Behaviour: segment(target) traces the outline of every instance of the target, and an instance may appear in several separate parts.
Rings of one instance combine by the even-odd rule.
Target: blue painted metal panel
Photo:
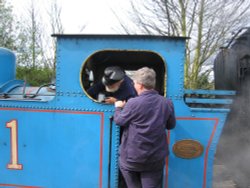
[[[110,38],[82,38],[81,40],[78,38],[70,38],[70,40],[67,38],[59,38],[58,41],[59,44],[58,49],[58,58],[59,64],[57,67],[57,87],[59,91],[71,91],[73,90],[79,92],[82,90],[79,83],[80,81],[79,69],[82,65],[92,54],[97,52],[101,50],[130,50],[151,51],[160,55],[166,63],[168,72],[167,71],[168,78],[166,81],[168,85],[168,96],[183,96],[183,79],[184,73],[183,71],[185,55],[185,49],[184,40],[168,40],[156,39],[154,40],[145,38],[131,39],[127,38],[119,40]],[[68,76],[68,70],[71,70],[71,75],[78,75],[76,76]],[[66,75],[68,79],[64,79]]]
[[[108,183],[107,170],[108,172],[108,155],[109,133],[107,128],[108,124],[108,118],[104,117],[104,113],[100,112],[90,112],[74,111],[52,110],[16,109],[10,108],[8,109],[0,109],[0,114],[2,118],[0,120],[0,135],[1,141],[0,152],[1,156],[0,165],[1,169],[0,174],[0,183],[4,184],[35,185],[41,187],[46,187],[50,188],[59,187],[106,187]],[[7,164],[11,161],[11,156],[10,129],[4,126],[11,121],[16,121],[18,126],[18,163],[22,165],[22,170],[6,169]]]
[[[167,182],[168,187],[178,188],[183,187],[212,187],[212,176],[213,168],[212,170],[214,153],[216,148],[216,144],[222,129],[225,117],[222,113],[219,118],[215,113],[214,115],[218,117],[214,117],[209,114],[204,114],[198,113],[193,117],[178,117],[178,121],[177,126],[175,130],[171,132],[170,137],[170,148],[172,148],[174,143],[180,140],[189,139],[198,141],[204,146],[204,150],[201,156],[196,158],[188,159],[176,157],[172,152],[170,155],[168,161],[168,172],[166,176]]]
[[[15,79],[15,66],[16,68],[15,62],[16,58],[14,53],[11,51],[5,48],[1,48],[0,46],[0,68],[1,66],[0,73],[0,87],[1,89],[1,85],[11,80]]]

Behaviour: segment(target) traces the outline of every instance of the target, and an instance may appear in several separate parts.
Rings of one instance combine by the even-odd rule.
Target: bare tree
[[[11,6],[7,4],[5,0],[0,0],[0,38],[0,46],[3,47],[7,48],[14,49],[14,45],[15,37],[14,35],[15,31],[14,31],[15,29],[13,23],[14,25],[14,20]]]
[[[248,21],[250,10],[250,2],[245,0],[166,0],[131,0],[131,8],[128,13],[129,19],[133,22],[128,24],[119,17],[121,25],[125,32],[130,33],[140,33],[156,35],[192,37],[187,41],[186,46],[187,51],[186,55],[185,72],[185,87],[193,89],[203,87],[204,82],[200,83],[200,77],[208,76],[211,71],[211,69],[204,71],[204,68],[216,52],[217,49],[225,43],[227,38],[231,32],[245,26]]]
[[[50,19],[51,26],[52,30],[52,34],[53,33],[63,34],[64,32],[64,30],[61,19],[61,10],[62,10],[60,6],[58,5],[57,0],[53,0],[51,3],[50,7],[50,11],[48,12]]]
[[[40,21],[40,15],[38,11],[37,7],[34,6],[34,1],[30,1],[30,6],[27,10],[26,15],[22,17],[22,18],[19,22],[19,27],[20,29],[18,39],[18,64],[21,65],[35,68],[36,67],[42,66],[46,65],[47,62],[44,48],[43,31],[43,25]]]
[[[61,16],[61,7],[58,5],[57,0],[53,0],[50,5],[50,11],[49,9],[48,13],[50,20],[51,30],[53,34],[63,34],[64,32],[63,23],[62,25]],[[55,75],[56,63],[56,39],[54,38],[52,38],[52,53],[54,53],[50,55],[52,59],[53,63],[52,62],[53,67],[53,71]]]
[[[62,23],[61,15],[62,9],[57,0],[52,0],[50,5],[50,9],[48,12],[48,16],[49,14],[51,28],[52,34],[63,34],[64,32],[64,27]],[[54,54],[50,54],[50,56],[53,60],[53,70],[55,74],[56,60],[56,38],[52,38],[52,53]],[[82,32],[85,28],[85,25],[84,25],[79,28],[80,32]]]

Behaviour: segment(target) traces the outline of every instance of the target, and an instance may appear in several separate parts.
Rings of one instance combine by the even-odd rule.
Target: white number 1
[[[10,128],[10,132],[11,146],[11,158],[10,162],[7,166],[7,168],[11,169],[15,169],[19,170],[22,169],[22,164],[18,164],[18,145],[17,132],[18,128],[17,121],[15,120],[11,120],[13,121],[7,122],[6,127],[9,128]]]

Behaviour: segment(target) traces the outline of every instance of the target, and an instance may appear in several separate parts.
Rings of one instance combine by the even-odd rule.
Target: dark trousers
[[[122,167],[120,167],[121,172],[124,178],[128,188],[162,188],[163,172],[163,170],[147,171],[143,171],[139,172],[127,170]]]

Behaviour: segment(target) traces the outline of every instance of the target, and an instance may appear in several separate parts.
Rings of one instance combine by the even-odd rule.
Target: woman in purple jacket
[[[165,129],[171,129],[175,127],[176,122],[173,105],[171,101],[160,95],[154,89],[156,81],[156,75],[154,70],[146,67],[144,67],[136,71],[133,77],[134,85],[138,95],[137,97],[131,98],[128,102],[122,101],[117,101],[115,104],[115,109],[114,120],[116,124],[124,128],[120,148],[120,154],[119,161],[120,169],[127,184],[128,188],[162,188],[163,169],[165,164],[165,159],[169,152],[166,133]]]

